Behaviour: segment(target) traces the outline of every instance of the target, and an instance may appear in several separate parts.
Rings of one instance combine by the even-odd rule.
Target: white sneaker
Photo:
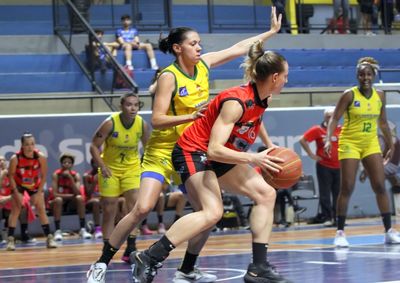
[[[107,265],[104,263],[97,262],[97,263],[91,265],[90,269],[87,273],[87,283],[105,283],[105,277],[107,269]]]
[[[79,234],[80,238],[85,239],[92,239],[92,235],[88,232],[87,232],[85,228],[81,228],[79,232]]]
[[[57,241],[61,241],[63,240],[62,231],[60,230],[56,230],[54,234],[54,240]]]
[[[203,282],[214,282],[217,280],[217,276],[209,273],[203,272],[196,268],[193,268],[195,269],[191,272],[187,274],[180,271],[179,270],[175,272],[175,276],[173,280],[174,283],[181,283],[194,282],[198,283]]]
[[[103,236],[102,232],[101,227],[97,227],[95,228],[94,237],[96,239],[102,239],[103,237]]]
[[[163,223],[159,223],[158,226],[158,234],[165,234],[166,232],[165,225]]]
[[[345,234],[343,230],[338,230],[336,233],[335,239],[334,240],[334,244],[336,247],[343,248],[349,247],[349,243],[346,238]]]
[[[400,236],[398,232],[392,228],[388,230],[389,231],[385,233],[384,242],[386,244],[400,244]]]

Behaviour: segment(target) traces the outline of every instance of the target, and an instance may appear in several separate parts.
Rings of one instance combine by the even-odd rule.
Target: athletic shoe
[[[88,271],[86,275],[87,277],[87,283],[105,283],[105,277],[107,269],[107,265],[104,263],[99,262],[92,264],[89,271]]]
[[[343,230],[338,230],[336,233],[336,235],[334,241],[334,245],[339,248],[345,248],[349,247],[349,243],[346,238],[345,234]]]
[[[54,234],[54,240],[57,241],[61,241],[63,240],[62,231],[60,230],[56,230]]]
[[[0,244],[6,244],[7,242],[8,234],[8,230],[5,228],[3,228],[2,232],[1,230],[1,234],[2,242],[1,240]]]
[[[100,226],[97,226],[95,229],[94,234],[94,238],[97,239],[102,239],[103,237],[102,230]]]
[[[308,209],[305,207],[301,207],[296,205],[294,206],[293,207],[294,211],[296,214],[300,214],[306,211]]]
[[[21,237],[21,242],[27,244],[33,244],[37,242],[37,240],[30,235],[29,234],[25,234],[25,235]]]
[[[197,268],[194,268],[194,270],[188,273],[183,273],[182,271],[178,270],[175,272],[175,276],[173,280],[174,283],[188,283],[194,282],[198,283],[203,282],[214,282],[217,280],[217,276],[209,273],[203,272]]]
[[[141,234],[144,235],[152,235],[155,233],[151,230],[150,230],[148,226],[146,225],[148,224],[144,225],[141,227]]]
[[[55,248],[59,247],[58,246],[55,240],[54,241],[54,236],[51,234],[50,233],[47,237],[46,241],[46,245],[48,249]]]
[[[7,240],[7,244],[6,249],[8,251],[14,251],[15,249],[15,238],[12,236],[8,236]]]
[[[130,257],[130,261],[132,264],[132,278],[134,282],[147,283],[151,283],[157,273],[157,269],[162,268],[162,263],[155,260],[151,258],[147,251],[142,252],[135,252],[131,253]]]
[[[328,220],[324,222],[323,225],[323,226],[328,227],[333,227],[333,222],[330,220]]]
[[[386,244],[400,244],[400,236],[398,232],[392,228],[388,230],[389,231],[385,233],[384,242]]]
[[[247,272],[244,277],[244,282],[249,283],[288,283],[292,282],[284,278],[276,271],[275,267],[271,265],[267,262],[267,264],[258,265],[252,264],[254,263],[249,264]]]
[[[159,223],[158,226],[158,234],[165,234],[166,232],[165,225],[163,223]]]
[[[88,232],[87,232],[85,228],[81,228],[79,232],[79,234],[80,238],[85,239],[92,239],[92,235]]]

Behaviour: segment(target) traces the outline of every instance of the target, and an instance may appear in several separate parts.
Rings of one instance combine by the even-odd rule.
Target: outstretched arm
[[[228,62],[238,57],[246,55],[250,47],[254,42],[259,41],[265,41],[275,34],[279,31],[281,27],[281,23],[282,15],[276,16],[276,8],[273,6],[271,9],[271,27],[269,31],[260,34],[243,40],[226,49],[214,52],[207,53],[201,56],[207,65],[212,68],[223,64]]]

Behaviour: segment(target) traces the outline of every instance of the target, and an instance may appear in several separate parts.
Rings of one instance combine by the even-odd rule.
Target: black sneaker
[[[252,263],[250,264],[249,264],[247,272],[244,277],[244,282],[249,283],[290,283],[292,282],[284,278],[276,271],[275,267],[269,264],[269,263],[261,265],[256,265]]]
[[[151,283],[157,273],[157,269],[162,268],[162,263],[157,261],[150,257],[147,250],[142,252],[135,252],[131,253],[130,257],[130,261],[132,265],[132,276],[133,282],[146,283]]]
[[[294,211],[296,214],[300,214],[307,210],[307,209],[306,207],[294,206],[293,209],[294,207]]]

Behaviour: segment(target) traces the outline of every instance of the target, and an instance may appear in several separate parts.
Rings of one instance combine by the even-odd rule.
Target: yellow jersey
[[[113,129],[109,136],[106,138],[101,158],[110,169],[119,170],[127,170],[132,167],[140,165],[140,159],[138,146],[144,130],[144,125],[143,118],[137,114],[135,118],[133,124],[126,128],[123,124],[120,117],[121,113],[119,112],[111,115],[110,118],[113,123]]]
[[[371,97],[367,98],[360,93],[358,87],[352,87],[353,96],[353,100],[344,115],[344,121],[341,133],[339,137],[339,142],[348,141],[354,143],[368,143],[372,140],[377,137],[377,122],[381,113],[382,103],[381,99],[375,88],[373,88]]]
[[[162,73],[169,72],[173,74],[175,78],[175,88],[172,95],[167,115],[172,116],[176,116],[190,114],[197,110],[199,107],[207,102],[209,98],[209,68],[201,59],[195,66],[194,76],[191,77],[184,73],[176,62],[170,65],[163,70]],[[176,142],[186,127],[190,125],[193,122],[190,122],[166,129],[153,129],[149,140],[147,144],[146,148],[155,148],[172,150]]]

